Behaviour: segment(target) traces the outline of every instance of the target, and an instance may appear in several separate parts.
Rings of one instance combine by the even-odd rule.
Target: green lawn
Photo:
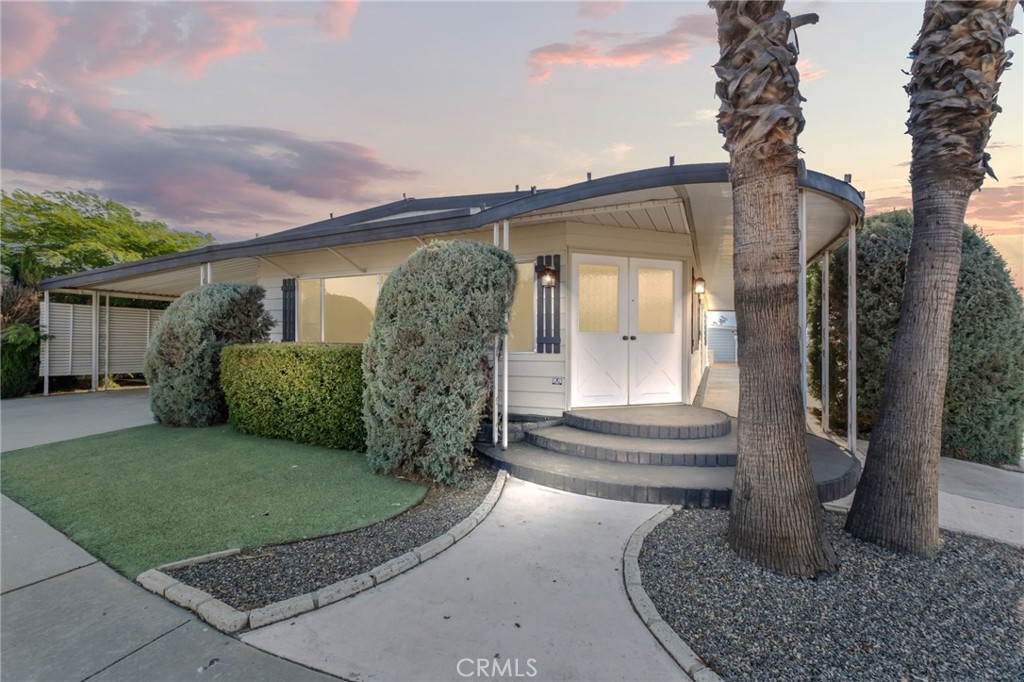
[[[371,474],[362,454],[237,434],[229,425],[195,429],[151,425],[5,453],[0,458],[0,487],[2,491],[130,579],[156,565],[228,548],[257,546],[352,530],[393,516],[419,502],[427,490],[410,482]]]

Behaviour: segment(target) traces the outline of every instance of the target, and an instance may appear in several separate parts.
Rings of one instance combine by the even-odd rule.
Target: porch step
[[[616,500],[662,504],[677,504],[689,507],[724,508],[729,506],[734,467],[679,467],[624,463],[587,459],[545,450],[527,443],[513,443],[505,451],[498,447],[477,444],[478,452],[491,460],[496,467],[505,469],[518,478],[569,492]],[[819,501],[826,502],[842,498],[854,490],[860,473],[860,464],[832,442],[812,436],[813,442],[809,441],[812,470],[817,484]]]
[[[632,406],[628,407],[576,409],[562,413],[564,422],[567,426],[598,433],[636,438],[655,439],[694,439],[715,438],[727,435],[731,430],[731,419],[724,413],[713,409],[683,405],[659,405],[655,406]]]
[[[544,449],[581,458],[623,463],[664,466],[713,467],[736,466],[736,437],[733,432],[720,437],[683,440],[672,440],[656,438],[636,438],[593,432],[567,426],[535,429],[526,433],[526,442]]]

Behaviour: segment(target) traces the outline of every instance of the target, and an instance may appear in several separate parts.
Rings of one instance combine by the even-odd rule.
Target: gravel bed
[[[658,526],[646,539],[640,557],[643,585],[662,617],[708,666],[727,680],[953,680],[1023,680],[1024,668],[1024,549],[960,534],[942,532],[943,548],[935,560],[908,558],[855,539],[842,531],[843,514],[826,513],[826,528],[842,563],[840,571],[814,580],[785,578],[740,561],[723,541],[728,512],[708,510],[682,510]]]
[[[395,517],[367,527],[335,535],[248,550],[237,555],[167,572],[177,580],[205,591],[237,609],[244,611],[307,593],[365,572],[441,535],[472,513],[488,493],[496,478],[496,472],[479,461],[467,475],[463,488],[434,486],[418,505]]]

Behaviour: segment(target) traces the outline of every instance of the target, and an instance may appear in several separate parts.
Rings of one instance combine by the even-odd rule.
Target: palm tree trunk
[[[738,456],[726,541],[741,558],[787,575],[812,575],[836,569],[836,557],[824,534],[822,514],[806,448],[801,382],[798,310],[799,247],[797,136],[802,127],[795,47],[787,41],[794,24],[817,20],[817,16],[791,19],[780,2],[712,2],[718,15],[721,58],[715,68],[721,80],[716,88],[722,103],[718,122],[729,152],[734,214],[734,303],[737,315],[740,392],[738,418]]]
[[[908,129],[913,138],[911,176],[913,197],[914,225],[897,331],[887,367],[880,412],[873,431],[866,463],[845,528],[855,536],[898,551],[929,556],[939,549],[938,492],[943,406],[948,371],[950,330],[961,257],[962,227],[970,195],[980,187],[988,167],[985,149],[996,113],[999,78],[1012,55],[1005,50],[1005,39],[1015,33],[1011,26],[1015,0],[991,0],[970,3],[941,0],[927,3],[921,32],[913,51],[912,79],[906,90],[912,99]]]

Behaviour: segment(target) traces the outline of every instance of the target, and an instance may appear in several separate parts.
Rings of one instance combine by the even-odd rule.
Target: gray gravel
[[[434,486],[417,506],[391,519],[360,529],[336,535],[249,550],[234,556],[166,572],[181,582],[201,589],[239,610],[248,610],[317,590],[331,584],[363,573],[443,534],[473,512],[490,490],[497,473],[479,462],[466,476],[466,480],[462,488]]]
[[[709,666],[727,680],[971,680],[1024,680],[1024,549],[964,535],[942,532],[943,549],[935,560],[908,558],[856,540],[841,530],[845,515],[826,512],[826,526],[842,563],[840,571],[814,580],[784,578],[739,560],[724,544],[727,511],[682,510],[656,528],[645,541],[640,557],[643,585],[665,621]]]

